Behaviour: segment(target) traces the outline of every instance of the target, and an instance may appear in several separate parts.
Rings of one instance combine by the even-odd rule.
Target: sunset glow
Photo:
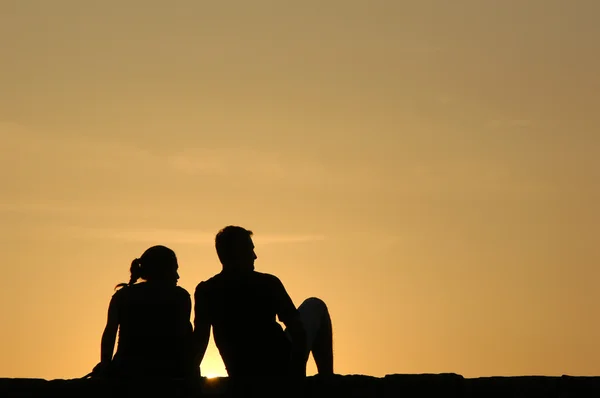
[[[335,0],[291,2],[261,0],[203,1],[162,1],[0,0],[0,182],[0,230],[3,270],[0,280],[0,377],[73,378],[88,374],[100,358],[100,340],[115,284],[129,280],[129,263],[154,243],[167,245],[178,254],[180,285],[193,295],[196,285],[221,270],[213,245],[215,232],[230,223],[253,229],[257,255],[256,270],[278,275],[296,304],[313,295],[328,303],[334,330],[335,372],[343,374],[458,373],[468,377],[492,375],[600,375],[599,263],[600,187],[600,2],[555,0]],[[209,378],[227,374],[212,339],[201,370]],[[308,374],[317,372],[310,358]]]

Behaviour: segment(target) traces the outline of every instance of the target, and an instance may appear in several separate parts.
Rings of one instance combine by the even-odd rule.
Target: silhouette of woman
[[[133,260],[131,264],[131,277],[129,283],[122,283],[116,286],[117,291],[110,300],[107,323],[101,339],[101,361],[93,370],[91,376],[132,378],[165,377],[184,377],[190,374],[192,361],[191,354],[191,345],[192,328],[190,320],[191,300],[188,291],[176,285],[179,278],[176,254],[166,246],[153,246],[146,250],[141,257]],[[116,354],[112,357],[118,330],[118,345]],[[136,283],[139,279],[144,279],[143,283]]]

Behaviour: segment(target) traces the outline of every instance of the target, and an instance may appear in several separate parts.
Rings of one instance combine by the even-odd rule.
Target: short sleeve
[[[180,297],[179,299],[181,303],[180,309],[181,307],[182,314],[185,318],[189,319],[191,314],[191,299],[190,295],[187,290],[180,288],[179,287]]]
[[[177,308],[175,311],[177,315],[177,324],[181,327],[180,331],[182,335],[186,336],[191,335],[192,330],[192,326],[190,321],[191,313],[191,298],[189,292],[182,288],[178,287],[177,302]]]
[[[197,327],[199,322],[206,323],[209,319],[209,310],[208,305],[209,301],[207,295],[207,286],[205,282],[200,282],[197,286],[195,290],[194,297],[194,326]]]
[[[124,286],[115,291],[112,296],[111,301],[121,301],[123,296],[126,294],[128,286]]]
[[[110,305],[108,306],[115,308],[120,308],[122,304],[123,300],[124,301],[128,291],[127,290],[127,286],[117,290],[112,296],[111,298]]]
[[[275,303],[276,312],[279,319],[282,322],[287,326],[291,323],[291,321],[299,314],[292,300],[285,289],[282,283],[278,278],[273,276],[273,291]]]

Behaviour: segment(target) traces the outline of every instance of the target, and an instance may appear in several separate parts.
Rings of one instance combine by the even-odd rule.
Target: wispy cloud
[[[66,168],[91,169],[119,169],[125,166],[129,167],[134,166],[142,167],[154,164],[159,160],[160,156],[135,146],[119,142],[95,139],[85,136],[66,136],[60,132],[44,131],[12,123],[0,123],[0,137],[3,141],[4,147],[3,155],[0,161],[0,166],[9,167],[13,172],[24,166],[35,167],[33,166],[43,167],[45,171]]]
[[[389,185],[389,179],[373,170],[371,165],[359,162],[335,166],[326,162],[321,158],[312,158],[288,152],[261,151],[250,148],[214,148],[210,149],[199,149],[182,151],[177,154],[169,156],[169,163],[171,167],[180,173],[192,175],[204,175],[227,176],[234,179],[240,179],[266,184],[292,184],[296,186],[331,187],[338,187],[344,189],[386,189]]]
[[[112,229],[88,229],[89,233],[93,236],[100,238],[112,239],[120,241],[138,242],[143,243],[169,242],[170,244],[193,245],[213,245],[216,231],[210,232],[201,230],[185,229],[149,228],[142,228],[130,229],[126,228],[118,229],[116,228]],[[253,240],[258,244],[272,244],[303,243],[317,241],[321,241],[326,238],[321,235],[285,235],[287,234],[275,235],[269,234],[265,235],[257,234]]]
[[[290,172],[289,165],[284,162],[275,154],[264,151],[259,151],[247,148],[204,148],[200,149],[187,150],[176,153],[167,157],[167,161],[170,167],[179,172],[190,174],[204,174],[220,176],[229,175],[262,177],[270,179],[278,179],[286,177]]]
[[[213,245],[216,232],[196,229],[176,228],[136,228],[115,226],[111,227],[96,227],[69,225],[64,225],[57,223],[29,223],[22,228],[28,235],[43,239],[56,240],[104,240],[120,242],[142,243],[148,245],[158,244],[179,245]],[[315,234],[263,234],[257,233],[253,239],[257,245],[297,244],[321,241],[326,239],[325,235]]]
[[[493,119],[488,122],[487,127],[496,129],[499,128],[524,128],[533,126],[533,121],[529,119]]]
[[[322,241],[326,240],[326,236],[322,235],[264,235],[260,235],[260,234],[254,237],[254,241],[258,244],[276,244],[299,243],[306,243],[313,242]]]
[[[63,137],[59,139],[55,135],[18,125],[0,123],[0,135],[5,145],[0,166],[8,176],[17,179],[23,177],[39,178],[40,174],[51,174],[57,176],[73,173],[75,169],[81,172],[88,171],[100,179],[114,173],[150,176],[154,174],[176,178],[185,178],[196,176],[209,176],[264,183],[270,183],[318,185],[341,185],[352,186],[358,183],[371,186],[378,183],[377,173],[370,173],[366,165],[346,165],[342,168],[336,168],[319,158],[308,157],[298,153],[262,150],[250,147],[237,147],[185,148],[164,150],[158,149],[151,151],[128,143],[94,139],[90,137]]]
[[[202,231],[195,230],[159,228],[83,228],[87,235],[91,238],[116,240],[116,241],[148,243],[149,244],[157,244],[161,242],[166,242],[180,244],[195,244],[197,245],[210,244],[212,239],[214,239],[214,234]],[[76,231],[81,231],[81,228],[77,228]]]

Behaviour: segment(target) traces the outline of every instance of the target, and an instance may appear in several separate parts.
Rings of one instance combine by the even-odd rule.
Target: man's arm
[[[191,299],[189,295],[186,290],[183,296],[181,308],[183,319],[185,322],[182,323],[185,329],[181,331],[184,336],[190,336],[193,329],[192,325],[190,321],[192,306]]]
[[[276,277],[275,290],[275,295],[277,314],[280,321],[284,323],[292,341],[290,365],[291,377],[306,377],[306,365],[308,357],[307,342],[306,332],[300,317],[299,313],[280,280]]]
[[[193,349],[193,363],[194,367],[199,368],[205,354],[209,342],[210,336],[211,325],[208,313],[207,301],[204,295],[204,287],[201,282],[197,287],[194,295],[195,301],[194,314]]]

